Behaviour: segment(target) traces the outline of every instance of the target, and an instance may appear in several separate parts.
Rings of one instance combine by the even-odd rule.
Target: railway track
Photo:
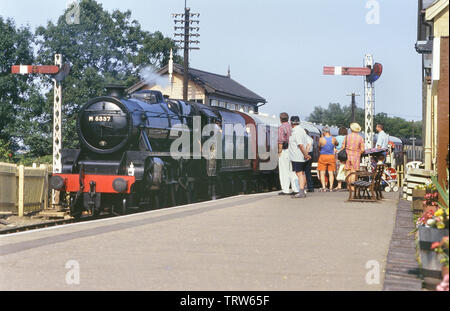
[[[95,216],[85,216],[79,219],[78,220],[74,218],[51,221],[29,225],[12,227],[4,229],[0,229],[0,236],[5,235],[16,233],[23,232],[31,231],[39,229],[54,227],[68,224],[85,222],[90,221],[116,217],[124,215],[117,214],[113,214],[107,213],[109,214],[103,214]],[[131,211],[126,214],[133,214],[148,211],[148,210],[139,210]],[[195,202],[198,203],[208,201],[208,199],[201,198]],[[168,208],[177,206],[179,205],[170,205],[161,209]],[[256,193],[268,192],[269,190],[268,190],[258,192]],[[229,195],[223,196],[228,197]]]
[[[14,233],[24,232],[29,231],[46,228],[54,227],[68,224],[84,222],[101,219],[111,218],[112,217],[116,217],[115,215],[111,215],[107,214],[109,215],[91,216],[84,217],[78,220],[74,219],[75,218],[69,219],[51,221],[29,225],[23,226],[12,227],[0,230],[0,235],[6,235]]]

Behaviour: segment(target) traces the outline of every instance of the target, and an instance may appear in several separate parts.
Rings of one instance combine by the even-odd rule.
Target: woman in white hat
[[[358,134],[361,130],[361,126],[357,123],[353,123],[349,126],[352,132],[345,138],[344,145],[346,149],[347,155],[347,160],[345,166],[348,175],[349,174],[359,170],[360,168],[361,154],[365,152],[364,140],[362,136]],[[353,182],[356,176],[352,174],[352,178],[348,182]]]

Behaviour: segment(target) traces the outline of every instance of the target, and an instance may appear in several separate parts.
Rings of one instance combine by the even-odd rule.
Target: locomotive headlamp
[[[113,185],[112,185],[114,190],[120,193],[126,192],[128,185],[127,181],[121,178],[117,178],[113,181]]]
[[[55,176],[57,175],[50,177],[49,184],[51,189],[57,190],[59,191],[63,189],[65,185],[64,179],[60,176]]]
[[[105,147],[107,144],[107,142],[105,141],[100,141],[99,144],[101,147]]]

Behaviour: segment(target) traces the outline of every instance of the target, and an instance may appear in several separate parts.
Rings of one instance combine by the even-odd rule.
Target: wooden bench
[[[383,199],[381,183],[383,174],[386,167],[385,163],[376,167],[372,173],[360,171],[349,174],[346,179],[346,182],[349,188],[349,196],[348,201],[365,202],[376,202],[379,200]],[[356,180],[352,182],[349,181],[352,175],[356,175]]]

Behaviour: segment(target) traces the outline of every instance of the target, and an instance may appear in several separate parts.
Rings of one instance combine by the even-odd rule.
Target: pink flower
[[[433,251],[436,247],[437,248],[441,246],[441,243],[439,242],[434,242],[435,243],[432,243],[431,248]]]
[[[446,274],[443,279],[441,283],[438,286],[437,284],[436,290],[439,291],[449,291],[449,274]]]

